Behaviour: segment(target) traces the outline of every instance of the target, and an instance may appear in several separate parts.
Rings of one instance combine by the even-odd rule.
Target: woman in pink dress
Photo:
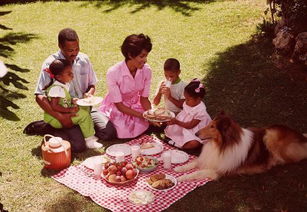
[[[120,62],[109,68],[107,75],[108,94],[107,94],[102,103],[100,110],[109,117],[109,119],[113,124],[116,129],[118,138],[134,138],[142,134],[148,129],[149,125],[148,121],[143,118],[143,112],[152,108],[148,97],[150,92],[151,77],[152,73],[150,67],[146,64],[148,55],[152,48],[152,44],[150,38],[143,34],[133,34],[126,37],[121,47],[121,50],[126,60]]]
[[[202,101],[205,95],[205,89],[203,84],[199,80],[195,79],[187,85],[184,90],[185,101],[183,105],[183,110],[173,119],[169,122],[165,130],[165,135],[170,139],[169,144],[173,145],[179,148],[186,149],[194,149],[200,146],[203,141],[194,134],[207,125],[211,120],[211,118],[207,112],[205,104]]]

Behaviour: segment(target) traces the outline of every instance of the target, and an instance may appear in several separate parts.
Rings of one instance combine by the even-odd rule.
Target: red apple
[[[121,176],[116,176],[115,180],[118,182],[121,182]]]
[[[117,167],[114,165],[110,165],[108,168],[109,173],[114,174],[117,172]]]
[[[121,170],[122,175],[125,175],[127,171],[127,168],[125,167],[124,166]]]
[[[130,170],[134,168],[134,166],[130,163],[129,163],[125,166],[127,170]]]
[[[110,176],[109,174],[108,181],[112,183],[112,182],[116,182],[116,175],[115,174],[111,174]]]
[[[121,176],[121,182],[125,182],[127,179],[126,180],[125,176]]]
[[[129,180],[134,178],[134,173],[132,169],[128,169],[130,170],[127,170],[126,174],[126,178]]]
[[[108,170],[109,169],[103,169],[103,175],[105,176],[109,173]]]

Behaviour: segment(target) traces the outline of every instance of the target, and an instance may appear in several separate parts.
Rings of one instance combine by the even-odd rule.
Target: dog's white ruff
[[[199,170],[190,174],[179,177],[179,181],[185,180],[189,180],[198,179],[208,177],[216,180],[219,176],[232,171],[239,167],[245,160],[248,154],[249,149],[252,143],[253,138],[253,134],[250,130],[242,129],[243,131],[239,142],[230,147],[226,147],[225,151],[222,154],[217,144],[213,141],[209,141],[204,145],[200,156],[194,161],[185,165],[180,167],[176,167],[175,170],[180,172],[189,170],[197,167]],[[208,175],[206,176],[197,176],[199,175]]]

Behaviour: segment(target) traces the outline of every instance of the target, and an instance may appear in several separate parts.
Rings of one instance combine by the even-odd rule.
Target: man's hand
[[[77,98],[73,98],[72,100],[72,104],[77,105],[77,101],[80,99]]]
[[[92,94],[88,92],[89,93],[84,93],[84,98],[88,98],[94,96]]]
[[[75,107],[71,107],[71,112],[73,113],[77,113],[79,111],[79,107],[77,106],[73,106]]]

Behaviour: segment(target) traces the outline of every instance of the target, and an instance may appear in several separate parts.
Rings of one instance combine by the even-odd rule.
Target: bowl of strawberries
[[[129,163],[125,161],[121,162],[116,162],[106,163],[103,168],[102,174],[102,178],[106,180],[108,183],[121,185],[126,184],[133,181],[137,179],[139,172],[132,163]]]

